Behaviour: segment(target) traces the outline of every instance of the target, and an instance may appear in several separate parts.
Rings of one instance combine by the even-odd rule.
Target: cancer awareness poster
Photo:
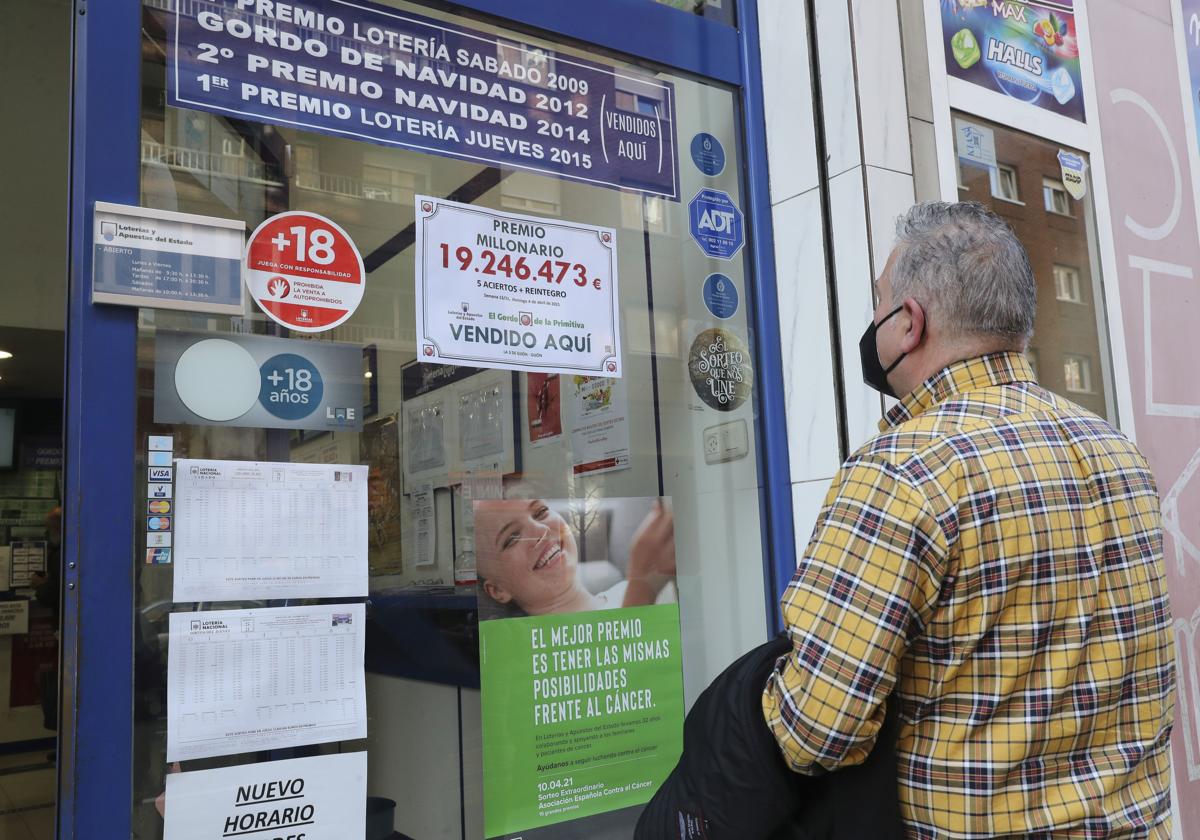
[[[1018,2],[1014,0],[941,0],[941,16],[946,68],[949,75],[1038,107],[1082,122],[1085,118],[1078,35],[1074,11],[1074,0],[1040,0],[1036,2]]]
[[[416,341],[422,362],[537,372],[621,377],[621,357],[616,235],[614,229],[555,219],[512,214],[426,196],[416,196]]]
[[[598,500],[502,499],[476,503],[475,531],[478,580],[484,765],[484,836],[538,838],[538,828],[568,821],[585,820],[579,829],[631,834],[639,812],[674,768],[681,751],[684,712],[678,604],[676,600],[673,520],[668,499],[629,498]]]
[[[565,410],[570,431],[572,467],[574,475],[595,475],[630,468],[631,462],[628,399],[627,387],[624,380],[585,376],[572,376],[566,382],[568,393],[565,400]]]

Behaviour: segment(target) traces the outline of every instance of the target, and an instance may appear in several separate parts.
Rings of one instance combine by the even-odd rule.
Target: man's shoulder
[[[956,395],[925,412],[881,432],[861,446],[846,463],[884,462],[918,484],[953,464],[982,458],[988,453],[1004,451],[1029,451],[1035,448],[1074,449],[1080,455],[1117,456],[1129,466],[1148,469],[1144,457],[1129,438],[1101,416],[1034,385],[1014,395],[1001,388],[991,388],[985,400],[977,393]]]

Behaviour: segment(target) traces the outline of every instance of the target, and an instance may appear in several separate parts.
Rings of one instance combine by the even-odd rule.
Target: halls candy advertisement
[[[1076,24],[1072,0],[1045,0],[1041,2],[1010,2],[1006,0],[941,0],[942,31],[947,71],[949,75],[1078,121],[1084,121],[1084,107]]]

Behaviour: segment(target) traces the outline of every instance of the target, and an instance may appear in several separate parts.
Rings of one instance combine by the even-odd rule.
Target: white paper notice
[[[11,543],[10,579],[10,588],[32,587],[32,574],[45,574],[46,566],[47,543],[43,541],[23,541]]]
[[[332,605],[181,613],[171,613],[168,661],[168,712],[167,761],[176,761],[361,738],[367,735],[364,678],[365,607],[361,604]]]
[[[434,565],[436,558],[436,523],[433,485],[427,481],[417,486],[411,494],[412,514],[414,525],[414,552],[413,565],[419,567]]]
[[[356,752],[283,760],[167,775],[166,780],[164,840],[221,840],[232,837],[266,840],[291,837],[306,840],[343,840],[364,835],[367,791],[367,752]]]
[[[25,600],[0,602],[0,635],[15,635],[28,633],[29,601]]]
[[[422,362],[516,370],[621,376],[616,235],[613,229],[555,219],[511,214],[425,196],[416,196],[416,336]]]
[[[174,598],[176,602],[235,600],[249,598],[358,597],[368,594],[368,466],[199,460],[177,461],[175,496]]]
[[[571,432],[572,460],[574,475],[597,474],[628,468],[630,464],[630,446],[627,391],[623,380],[573,375],[565,384],[567,392],[565,399]]]

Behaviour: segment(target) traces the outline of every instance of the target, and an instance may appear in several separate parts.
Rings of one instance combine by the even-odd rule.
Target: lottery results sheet
[[[177,462],[175,495],[176,499],[174,585],[175,602],[242,600],[248,598],[321,598],[366,596],[368,591],[368,466],[229,461],[184,459]]]
[[[167,761],[177,761],[363,738],[367,735],[364,675],[365,606],[360,604],[171,613],[168,661],[168,712]]]

